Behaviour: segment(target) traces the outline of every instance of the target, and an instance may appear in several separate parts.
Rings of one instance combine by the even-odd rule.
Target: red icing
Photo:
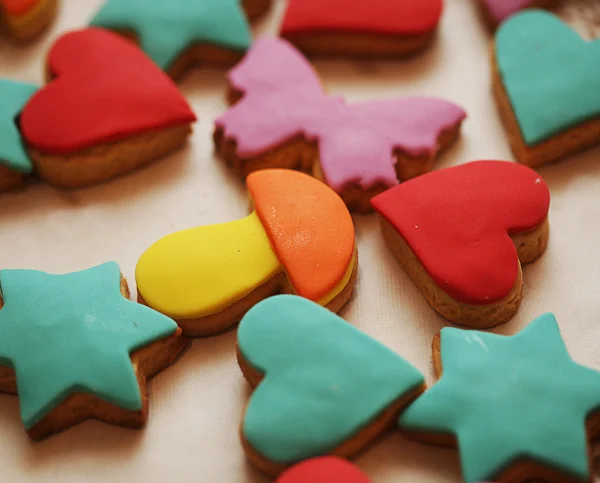
[[[358,468],[345,460],[333,457],[321,457],[305,461],[284,472],[275,483],[370,483],[370,481]]]
[[[12,16],[19,16],[25,14],[46,0],[0,0],[0,6],[2,6],[6,12],[8,14]]]
[[[145,132],[193,122],[196,118],[190,107],[173,82],[135,45],[110,32],[95,27],[63,35],[53,46],[49,55],[49,69],[56,79],[34,95],[24,109],[21,116],[21,129],[28,144],[43,152],[51,154],[68,154],[97,145],[118,141]]]
[[[346,32],[369,33],[397,35],[415,35],[428,33],[435,29],[440,19],[443,6],[443,0],[308,0],[290,0],[281,29],[282,35],[317,31],[326,32]]]
[[[515,283],[518,271],[518,258],[515,247],[508,234],[515,234],[536,229],[546,218],[549,210],[550,196],[547,186],[536,172],[522,165],[499,161],[479,161],[426,174],[391,189],[372,199],[372,206],[398,230],[416,255],[427,272],[440,287],[453,298],[465,303],[484,305],[499,301],[509,294]]]

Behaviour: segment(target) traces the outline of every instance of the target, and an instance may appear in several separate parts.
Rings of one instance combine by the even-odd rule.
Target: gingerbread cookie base
[[[9,191],[24,187],[26,175],[25,174],[11,169],[5,166],[0,165],[0,192]]]
[[[15,39],[23,41],[28,40],[41,34],[49,25],[53,21],[58,9],[58,0],[42,0],[29,11],[17,16],[11,16],[6,12],[2,12],[0,6],[0,14],[2,22],[8,31]]]
[[[236,65],[245,56],[245,51],[219,46],[215,44],[201,42],[193,44],[183,52],[171,63],[166,70],[167,74],[174,80],[179,80],[183,78],[187,72],[196,66],[208,65],[228,69]],[[271,0],[242,0],[243,8],[249,21],[252,22],[263,16],[269,9],[271,5]],[[129,30],[114,30],[118,33],[139,45],[139,38],[135,31]]]
[[[325,178],[320,165],[318,147],[316,143],[306,141],[303,137],[297,137],[259,156],[244,159],[239,156],[235,141],[225,137],[223,129],[217,128],[213,134],[213,138],[216,151],[238,176],[244,178],[252,172],[264,169],[281,168],[298,170],[308,173],[325,182]],[[438,139],[438,150],[432,155],[410,156],[398,150],[394,154],[396,161],[395,167],[398,180],[401,182],[423,174],[432,170],[435,160],[457,140],[460,134],[461,123],[451,128],[442,132]],[[370,199],[376,195],[390,188],[382,184],[366,190],[357,185],[347,186],[339,195],[346,204],[349,210],[361,213],[371,213],[373,209],[370,204]],[[240,98],[242,94],[232,90],[227,97],[234,103]]]
[[[242,0],[242,5],[248,19],[252,22],[257,20],[265,14],[269,9],[271,5],[271,0]]]
[[[435,41],[436,31],[424,34],[404,36],[398,35],[383,35],[356,33],[315,32],[305,33],[286,33],[281,36],[289,41],[308,57],[323,56],[378,57],[404,57],[416,54],[426,49]]]
[[[478,5],[480,12],[489,28],[493,31],[498,28],[498,27],[505,19],[500,20],[494,15],[486,4],[484,0],[475,0]],[[525,8],[537,8],[550,9],[556,6],[560,3],[560,0],[531,0],[530,4]]]
[[[557,483],[581,483],[581,480],[570,475],[541,464],[531,459],[523,458],[515,462],[493,479],[503,483],[522,483],[528,481],[549,481]],[[427,444],[440,446],[457,447],[457,440],[453,435],[447,434],[402,430],[411,439]],[[439,333],[434,336],[432,344],[432,355],[435,373],[438,380],[443,374],[443,367],[441,353],[441,337]],[[600,435],[600,412],[597,412],[588,417],[586,422],[588,439],[597,439]]]
[[[364,427],[349,439],[331,451],[328,455],[349,458],[354,457],[376,440],[383,433],[394,426],[401,411],[426,390],[425,384],[406,394],[382,411],[371,423]],[[261,455],[241,434],[242,445],[251,463],[262,472],[272,477],[276,477],[291,466],[273,462]],[[264,375],[255,369],[245,360],[238,347],[237,353],[238,364],[245,377],[254,390],[261,382]]]
[[[199,337],[210,336],[225,331],[240,322],[246,312],[262,300],[278,294],[294,294],[293,289],[284,273],[280,273],[266,283],[255,289],[247,295],[219,313],[194,319],[174,319],[181,329],[186,337]],[[353,259],[352,275],[344,287],[325,307],[336,314],[349,300],[352,294],[358,270],[358,253],[355,248]],[[138,302],[147,305],[138,290]]]
[[[521,264],[531,263],[541,256],[547,247],[549,235],[549,224],[547,219],[537,228],[531,231],[510,236],[516,247],[520,263],[517,278],[514,286],[510,293],[503,299],[495,303],[487,305],[474,305],[461,302],[453,298],[440,288],[423,267],[405,240],[389,222],[382,218],[381,222],[383,235],[387,245],[402,268],[410,277],[432,307],[443,317],[456,324],[478,329],[490,328],[504,323],[511,319],[517,311],[521,301],[523,284],[522,277]]]
[[[524,140],[509,98],[503,83],[494,53],[496,48],[492,46],[492,67],[493,91],[500,115],[506,130],[510,145],[516,160],[520,163],[530,167],[536,167],[559,160],[569,155],[574,154],[592,147],[600,142],[600,118],[595,118],[577,125],[533,146],[528,146]]]
[[[188,72],[196,66],[208,65],[223,68],[230,68],[237,64],[243,57],[245,53],[243,50],[230,49],[216,45],[205,43],[196,43],[189,47],[176,58],[166,69],[166,73],[175,81],[181,80]],[[133,31],[129,30],[113,30],[117,33],[138,45],[140,44],[137,34]]]
[[[109,144],[103,144],[77,153],[66,155],[55,155],[47,154],[32,148],[29,151],[36,170],[39,176],[50,183],[62,188],[76,188],[96,184],[127,173],[166,155],[182,146],[191,132],[191,128],[188,124],[172,127],[157,131],[141,134],[122,141]]]
[[[149,399],[146,385],[148,380],[169,366],[188,345],[189,341],[182,334],[181,329],[177,329],[172,335],[131,353],[131,361],[137,377],[142,398],[142,409],[138,411],[130,411],[119,407],[87,393],[73,393],[32,427],[26,431],[31,439],[37,441],[62,431],[67,428],[89,419],[94,419],[120,426],[137,429],[144,426],[148,417]],[[16,378],[14,369],[6,366],[0,366],[0,393],[18,395]],[[129,299],[130,294],[126,280],[122,276],[121,281],[121,292],[124,298]],[[4,306],[0,295],[0,309]]]

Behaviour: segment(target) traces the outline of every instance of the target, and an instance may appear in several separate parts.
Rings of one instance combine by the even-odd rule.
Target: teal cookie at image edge
[[[135,33],[142,48],[161,69],[167,70],[180,54],[195,43],[204,43],[234,50],[245,51],[251,45],[251,35],[250,28],[241,4],[241,0],[108,0],[90,22],[91,25],[118,31],[129,31]]]
[[[130,411],[139,411],[142,407],[142,398],[138,381],[130,357],[131,352],[171,335],[177,330],[177,325],[171,319],[149,308],[126,299],[120,292],[120,269],[116,263],[111,262],[84,271],[62,275],[55,275],[32,270],[0,270],[0,288],[4,305],[0,311],[0,365],[15,368],[22,420],[28,431],[74,392],[85,392]]]
[[[38,86],[27,83],[16,82],[5,79],[0,79],[0,164],[5,166],[12,170],[24,173],[30,173],[33,169],[32,164],[25,148],[17,123],[17,118],[23,109],[25,105],[38,89]]]
[[[570,477],[569,481],[589,481],[588,440],[586,433],[586,417],[600,409],[600,373],[575,363],[569,355],[560,334],[555,316],[545,313],[518,334],[510,336],[445,327],[441,332],[441,359],[443,374],[439,381],[414,402],[400,417],[399,424],[402,429],[417,433],[452,434],[457,438],[463,474],[467,483],[486,480],[493,481],[517,460],[527,458]],[[537,475],[528,475],[535,481]]]
[[[600,115],[600,40],[588,42],[553,14],[540,10],[530,10],[515,15],[506,21],[498,30],[495,42],[496,64],[526,145],[533,146],[555,135]]]

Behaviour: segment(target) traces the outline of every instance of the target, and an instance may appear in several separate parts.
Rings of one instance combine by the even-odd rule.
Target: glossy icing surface
[[[238,155],[243,159],[258,156],[301,135],[307,142],[318,142],[321,169],[327,183],[337,192],[350,185],[357,185],[364,189],[380,185],[391,187],[398,183],[395,168],[396,160],[393,152],[399,151],[414,156],[435,154],[438,149],[438,138],[442,132],[458,125],[466,116],[465,112],[455,104],[435,98],[410,98],[374,101],[349,106],[342,98],[326,96],[312,65],[290,44],[282,39],[264,37],[256,41],[242,62],[229,73],[230,85],[245,94],[241,100],[216,121],[216,126],[224,131],[226,137],[236,141]]]
[[[296,293],[325,305],[344,289],[350,279],[354,265],[354,227],[347,209],[339,197],[324,184],[305,174],[287,170],[263,170],[249,176],[247,180],[248,188],[256,210],[244,219],[221,224],[194,228],[172,234],[156,242],[141,256],[136,268],[136,278],[138,290],[148,305],[176,319],[193,319],[219,313],[280,273],[285,271]]]
[[[302,33],[319,31],[324,32],[348,32],[396,35],[416,35],[430,32],[435,29],[441,17],[443,4],[441,0],[421,0],[417,2],[413,0],[372,0],[367,2],[359,0],[291,0],[288,6],[281,29],[282,34]]]
[[[509,235],[530,231],[538,227],[546,218],[549,210],[550,196],[548,187],[536,172],[522,165],[500,161],[478,161],[429,173],[404,183],[373,198],[372,205],[403,237],[427,272],[440,288],[453,298],[465,303],[485,305],[499,301],[508,295],[514,286],[518,272],[518,257],[516,249]]]
[[[399,419],[400,426],[408,430],[455,434],[458,442],[464,479],[469,483],[486,479],[492,480],[517,459],[526,457],[564,472],[582,481],[588,481],[589,476],[586,428],[585,422],[590,413],[600,408],[600,373],[577,364],[570,358],[553,315],[545,314],[535,320],[524,330],[513,336],[501,336],[490,333],[444,328],[441,333],[441,358],[443,366],[443,375],[440,380],[405,411]]]
[[[101,29],[92,28],[65,34],[55,43],[49,54],[49,69],[56,78],[32,97],[23,111],[21,118],[21,129],[28,144],[45,153],[54,154],[69,154],[101,144],[115,142],[146,132],[194,122],[196,117],[174,83],[154,65],[152,61],[130,42],[117,35]]]
[[[313,301],[319,301],[331,293],[352,267],[352,263],[355,247],[355,238],[353,221],[343,201],[329,188],[321,182],[305,174],[289,170],[261,170],[248,176],[247,185],[257,213],[261,220],[278,258],[282,263],[296,293]]]
[[[14,368],[16,373],[22,420],[28,430],[74,392],[85,392],[131,411],[141,410],[142,404],[138,382],[130,358],[130,353],[155,341],[172,335],[177,327],[173,321],[149,308],[125,299],[120,292],[120,270],[116,263],[107,263],[84,271],[63,275],[54,275],[31,270],[0,270],[0,285],[4,306],[0,311],[0,364]]]
[[[424,378],[415,368],[399,356],[326,309],[301,297],[281,295],[267,299],[250,310],[241,322],[238,332],[238,347],[247,362],[267,375],[251,396],[246,412],[242,428],[243,437],[262,455],[272,462],[291,463],[330,452],[376,418],[388,406],[423,384]]]
[[[483,2],[485,6],[493,18],[498,22],[500,22],[518,11],[528,7],[533,3],[533,0],[478,0]]]
[[[25,105],[38,88],[38,86],[32,84],[16,82],[5,79],[0,79],[0,164],[17,171],[27,173],[32,172],[32,164],[26,151],[17,125],[15,121]]]
[[[284,472],[276,481],[276,483],[370,483],[371,480],[360,471],[360,469],[344,459],[333,457],[317,457],[298,464]]]
[[[92,25],[115,30],[130,30],[137,34],[142,49],[163,69],[167,69],[187,48],[196,43],[204,43],[236,50],[246,50],[251,42],[251,33],[240,0],[170,0],[166,1],[146,0],[108,0],[91,21]]]
[[[136,268],[136,278],[138,290],[148,305],[161,312],[177,319],[191,319],[218,313],[250,293],[254,289],[270,280],[281,271],[281,264],[271,247],[266,232],[255,212],[246,218],[222,224],[189,229],[169,235],[152,245],[141,257]]]
[[[541,10],[530,10],[515,15],[501,25],[497,33],[495,42],[496,60],[501,77],[526,144],[530,146],[535,145],[559,133],[600,115],[600,39],[588,43],[556,16]]]

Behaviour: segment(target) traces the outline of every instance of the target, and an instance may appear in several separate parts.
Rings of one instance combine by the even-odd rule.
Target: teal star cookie
[[[37,90],[38,86],[31,84],[16,82],[4,79],[0,79],[0,164],[12,170],[24,173],[30,173],[32,170],[32,164],[24,146],[19,129],[16,123],[16,119],[23,109],[25,105]]]
[[[586,418],[600,409],[600,373],[575,363],[569,356],[553,315],[545,314],[532,322],[526,329],[513,336],[502,336],[484,332],[445,328],[441,332],[441,362],[443,373],[442,378],[399,417],[400,428],[416,433],[453,434],[458,442],[464,478],[468,483],[485,480],[494,481],[506,470],[525,460],[537,463],[529,466],[520,476],[547,481],[548,471],[568,476],[570,481],[589,481],[588,442],[586,431]],[[536,472],[542,469],[546,478]]]
[[[140,425],[145,420],[147,409],[147,397],[140,389],[146,375],[141,361],[135,368],[129,354],[158,341],[165,345],[163,351],[176,353],[180,350],[182,338],[176,337],[164,341],[177,332],[177,325],[170,319],[149,308],[130,301],[122,295],[120,269],[116,263],[107,263],[84,271],[63,275],[54,275],[32,270],[0,270],[0,289],[4,305],[0,311],[0,365],[15,369],[22,421],[32,438],[37,439],[84,419],[83,415],[118,423],[123,410],[132,413],[132,420],[122,422],[128,425]],[[67,409],[53,415],[53,411],[75,393],[85,393],[118,408],[115,418],[103,413],[95,414],[88,406],[71,408],[73,414],[66,415]],[[169,361],[158,361],[155,369],[165,367],[175,355],[171,354]],[[6,382],[3,378],[0,382],[0,390],[7,392]]]
[[[108,0],[91,21],[91,25],[118,31],[130,31],[135,33],[142,48],[163,70],[167,70],[186,49],[196,43],[206,44],[232,50],[243,52],[248,48],[251,42],[251,34],[249,25],[241,5],[242,0]]]

